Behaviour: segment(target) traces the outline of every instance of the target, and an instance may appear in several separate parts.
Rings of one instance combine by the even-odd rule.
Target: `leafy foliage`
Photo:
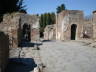
[[[25,11],[24,7],[26,6],[23,6],[23,0],[0,0],[0,14],[11,13],[11,12],[20,11]]]
[[[26,9],[25,11],[24,7],[25,9],[25,5],[23,5],[23,1],[25,0],[0,0],[0,22],[1,22],[4,14],[7,13],[17,12],[17,11],[21,12],[26,13]]]
[[[61,4],[61,5],[57,7],[57,13],[59,13],[64,10],[66,10],[66,8],[64,4]]]
[[[48,25],[55,24],[55,13],[43,13],[45,14],[41,14],[40,19],[40,30],[41,38],[43,36],[44,28]]]

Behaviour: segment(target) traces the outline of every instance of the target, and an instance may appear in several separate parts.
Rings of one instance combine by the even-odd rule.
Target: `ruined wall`
[[[83,38],[88,38],[92,39],[93,37],[93,26],[92,19],[88,19],[90,20],[84,20],[83,31]]]
[[[80,40],[82,37],[83,29],[84,19],[83,12],[81,11],[73,11],[71,12],[70,10],[70,18],[69,16],[70,21],[69,21],[71,25],[74,24],[78,25],[77,26],[76,33],[76,40]],[[71,31],[71,26],[70,29]],[[70,35],[70,34],[69,33],[69,35]]]
[[[4,31],[3,32],[8,34],[9,35],[10,47],[13,48],[17,48],[18,46],[21,42],[22,37],[22,33],[23,25],[26,23],[31,26],[31,41],[37,40],[38,39],[39,41],[39,18],[35,15],[31,15],[20,13],[14,13],[10,14],[5,14],[3,18],[3,21],[0,25],[0,31]],[[33,35],[33,32],[35,32],[34,35],[34,39],[33,37],[32,33]]]
[[[18,46],[18,32],[19,22],[20,16],[19,18],[20,14],[21,13],[14,13],[10,14],[5,14],[3,18],[3,21],[0,25],[0,31],[2,31],[7,34],[9,35],[9,39],[10,47],[13,48],[17,48]]]
[[[0,66],[1,72],[3,72],[6,66],[7,66],[9,54],[9,39],[8,35],[3,32],[0,32]]]
[[[88,39],[94,39],[95,41],[96,37],[96,11],[93,12],[92,19],[91,17],[87,19],[88,18],[84,18],[84,15],[82,11],[78,10],[65,10],[61,12],[62,13],[57,14],[56,19],[56,24],[54,28],[55,28],[55,31],[51,31],[54,29],[49,29],[53,26],[46,26],[44,34],[44,38],[47,39],[49,39],[49,37],[52,37],[50,39],[57,38],[55,39],[58,40],[72,40],[72,33],[73,35],[72,30],[72,26],[75,25],[76,27],[75,41],[76,40],[80,40],[85,38]],[[53,38],[52,34],[55,33],[55,35]]]
[[[39,41],[39,30],[34,28],[33,28],[31,32],[31,42]]]
[[[66,20],[69,20],[69,17],[67,15],[68,15],[68,11],[62,11],[61,13],[57,14],[57,21],[56,21],[57,23],[56,23],[56,38],[57,40],[62,40],[63,38],[62,37],[64,36],[62,34],[63,34],[63,30],[62,29],[65,29],[64,27],[66,27],[66,26],[64,26],[64,24],[69,24],[69,21]],[[62,26],[63,25],[63,26]]]
[[[35,15],[22,14],[21,17],[20,26],[22,31],[23,27],[23,25],[26,23],[31,26],[31,42],[35,42],[33,41],[39,40],[39,17]]]
[[[80,39],[82,35],[83,31],[83,26],[84,22],[83,13],[82,11],[74,10],[64,10],[66,11],[62,11],[59,15],[58,13],[57,20],[57,28],[56,26],[57,30],[57,37],[56,38],[60,40],[71,40],[71,26],[72,24],[76,24],[77,25],[76,34],[76,40]]]
[[[96,11],[93,12],[93,17],[92,22],[93,20],[92,24],[93,22],[93,40],[96,40]]]
[[[2,69],[2,71],[5,67],[7,63],[9,54],[9,49],[12,48],[18,48],[18,46],[20,42],[22,34],[22,28],[24,24],[25,23],[29,24],[31,27],[31,41],[38,40],[39,40],[39,18],[37,16],[33,15],[24,14],[20,13],[13,13],[9,14],[6,14],[3,16],[3,20],[0,24],[0,69]]]
[[[54,25],[47,25],[45,29],[44,30],[44,40],[56,40],[56,24],[52,24]]]

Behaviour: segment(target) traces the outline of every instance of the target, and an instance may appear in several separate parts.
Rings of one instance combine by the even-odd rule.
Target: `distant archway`
[[[76,32],[77,26],[76,24],[72,24],[71,27],[71,40],[75,40],[76,36]]]
[[[30,33],[31,33],[30,30],[31,32],[30,28],[30,24],[29,26],[26,22],[23,26],[22,33],[22,41],[25,42],[30,42],[31,38]]]

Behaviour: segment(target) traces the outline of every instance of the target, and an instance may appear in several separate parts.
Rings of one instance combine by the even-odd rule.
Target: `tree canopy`
[[[23,0],[0,0],[0,14],[2,14],[14,12],[18,11],[23,12],[25,11],[26,12],[24,8],[25,6],[23,4]]]
[[[45,28],[47,25],[56,24],[56,16],[54,12],[52,13],[47,13],[41,14],[40,19],[40,33],[41,37],[43,37],[43,33]],[[66,10],[66,8],[64,4],[62,4],[56,8],[57,12],[58,13],[59,13],[64,10]]]
[[[57,12],[58,13],[59,13],[64,10],[66,10],[66,8],[64,4],[62,4],[56,8]]]
[[[25,5],[23,5],[24,0],[0,0],[0,22],[1,22],[4,14],[7,13],[18,12],[16,11],[26,13],[26,10],[24,9],[25,7]]]
[[[41,14],[40,19],[40,30],[41,38],[43,36],[44,28],[48,25],[55,24],[55,20],[56,16],[55,18],[55,13],[43,13],[45,14]]]

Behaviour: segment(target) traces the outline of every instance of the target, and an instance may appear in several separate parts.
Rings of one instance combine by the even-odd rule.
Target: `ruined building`
[[[8,60],[9,52],[10,48],[18,48],[23,46],[25,42],[29,42],[33,43],[39,41],[39,17],[35,15],[30,15],[22,13],[13,13],[11,14],[6,14],[3,16],[3,20],[0,24],[0,71],[3,71],[7,64]],[[65,10],[61,12],[62,13],[57,14],[56,19],[56,24],[46,26],[44,33],[44,39],[47,40],[65,40],[63,41],[68,40],[80,40],[85,38],[87,39],[91,39],[96,40],[96,11],[93,12],[92,18],[88,19],[84,18],[84,16],[83,11],[75,10]]]
[[[55,33],[56,29],[55,26],[56,28],[55,24],[52,25],[47,25],[45,29],[43,30],[45,31],[44,34],[44,39],[47,40],[55,40],[56,38],[56,31]]]
[[[0,24],[0,70],[4,70],[5,67],[8,61],[8,57],[10,48],[18,48],[23,45],[24,42],[31,42],[35,43],[34,42],[39,40],[39,17],[35,15],[31,15],[20,13],[14,13],[10,14],[6,14],[3,16],[3,20]]]
[[[28,42],[33,42],[37,40],[38,38],[39,40],[39,17],[35,16],[36,15],[31,15],[19,13],[15,13],[11,14],[12,15],[8,14],[4,15],[2,23],[0,25],[0,31],[4,32],[4,33],[8,34],[10,40],[9,40],[12,47],[12,48],[16,48],[21,44],[23,43],[21,42],[28,41],[26,42],[30,41]]]
[[[61,12],[62,13],[57,14],[56,20],[56,24],[51,26],[50,25],[49,29],[47,25],[44,32],[44,37],[45,35],[44,39],[51,40],[54,38],[56,39],[54,40],[80,40],[85,38],[88,39],[96,39],[96,32],[95,34],[96,30],[95,31],[96,27],[95,29],[96,25],[96,21],[95,23],[96,19],[96,11],[93,12],[92,18],[88,19],[85,18],[84,15],[83,11],[77,10],[65,10]],[[53,32],[54,29],[54,31],[55,37],[52,32]],[[48,31],[50,31],[50,35],[49,32]],[[53,31],[52,29],[53,27]],[[50,37],[51,35],[51,39]]]

